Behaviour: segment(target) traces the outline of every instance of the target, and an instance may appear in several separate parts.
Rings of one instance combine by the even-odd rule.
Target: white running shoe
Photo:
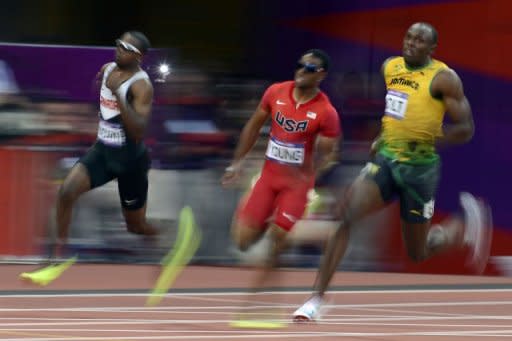
[[[324,302],[322,298],[315,294],[293,313],[293,322],[313,322],[317,321],[320,317],[320,313],[322,306]]]
[[[485,269],[489,256],[492,237],[492,217],[490,207],[467,192],[462,192],[460,195],[460,203],[463,209],[465,218],[465,224],[464,243],[470,247],[470,251],[466,263],[475,269],[478,274],[481,274]]]

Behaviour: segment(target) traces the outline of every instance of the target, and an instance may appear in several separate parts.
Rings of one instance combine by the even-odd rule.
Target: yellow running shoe
[[[34,284],[45,286],[49,284],[62,275],[62,273],[75,263],[77,260],[77,256],[75,256],[62,263],[58,264],[53,264],[38,270],[31,272],[26,272],[22,273],[19,277],[24,280],[28,280]]]
[[[196,225],[192,209],[186,205],[180,212],[177,237],[173,247],[164,257],[161,262],[162,266],[161,272],[152,291],[146,302],[146,306],[154,306],[159,304],[185,266],[188,264],[199,247],[201,240],[201,232],[197,225]]]
[[[264,309],[253,310],[237,314],[233,320],[229,324],[230,328],[243,329],[280,329],[287,328],[288,324],[282,318],[283,314],[282,310],[278,308],[268,308]]]
[[[255,320],[246,320],[240,319],[242,320],[234,320],[229,323],[230,327],[240,329],[282,329],[287,327],[287,323],[275,321]]]

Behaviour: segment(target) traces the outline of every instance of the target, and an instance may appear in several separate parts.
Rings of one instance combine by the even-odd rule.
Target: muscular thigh
[[[74,200],[83,193],[89,191],[91,188],[91,181],[87,170],[84,165],[78,162],[73,167],[69,173],[64,180],[60,188],[60,193],[67,199]]]
[[[148,174],[150,163],[149,157],[147,153],[144,153],[126,168],[118,177],[118,187],[121,204],[124,210],[129,211],[134,211],[139,210],[145,206],[147,200],[148,184]]]
[[[404,222],[408,224],[423,224],[428,223],[433,216],[434,212],[435,198],[440,177],[440,166],[438,162],[430,165],[398,165],[394,171],[395,176],[399,185],[400,207],[401,217]]]
[[[256,182],[254,186],[244,197],[241,201],[237,210],[235,218],[238,224],[258,229],[262,229],[265,228],[267,220],[272,216],[274,209],[274,202],[278,192],[273,188],[272,177],[264,173],[263,173]]]
[[[396,185],[392,173],[392,160],[385,157],[383,155],[377,154],[373,160],[367,163],[363,169],[362,169],[358,180],[362,182],[364,180],[374,183],[377,187],[381,198],[384,202],[390,202],[394,198],[397,193]]]
[[[349,187],[341,208],[340,218],[349,221],[356,221],[363,218],[367,215],[383,207],[387,202],[391,201],[396,193],[396,189],[389,166],[389,160],[378,154],[375,159],[367,164],[361,171],[359,175]]]
[[[90,148],[87,152],[77,163],[82,165],[86,171],[88,175],[91,189],[101,186],[106,183],[114,179],[115,176],[109,171],[108,166],[108,162],[105,155],[102,151],[100,147],[95,144]]]
[[[285,231],[290,231],[298,220],[302,219],[308,200],[308,193],[313,187],[313,181],[294,181],[281,189],[276,201],[275,224],[276,225]]]

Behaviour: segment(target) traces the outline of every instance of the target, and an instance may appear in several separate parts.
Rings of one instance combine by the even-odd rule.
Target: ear
[[[319,73],[319,77],[317,78],[317,82],[319,83],[323,81],[326,77],[327,76],[327,72],[323,71],[322,71],[320,72]]]
[[[437,44],[432,44],[430,48],[430,54],[434,54],[435,51],[437,47]]]

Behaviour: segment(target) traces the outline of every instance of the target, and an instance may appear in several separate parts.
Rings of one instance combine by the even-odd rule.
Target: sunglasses
[[[323,71],[323,68],[318,66],[314,64],[308,63],[304,63],[298,62],[296,66],[296,70],[304,69],[304,72],[309,73],[314,73]]]
[[[124,41],[120,39],[117,39],[115,42],[116,46],[128,52],[134,52],[132,53],[142,54],[138,48],[131,44]]]

